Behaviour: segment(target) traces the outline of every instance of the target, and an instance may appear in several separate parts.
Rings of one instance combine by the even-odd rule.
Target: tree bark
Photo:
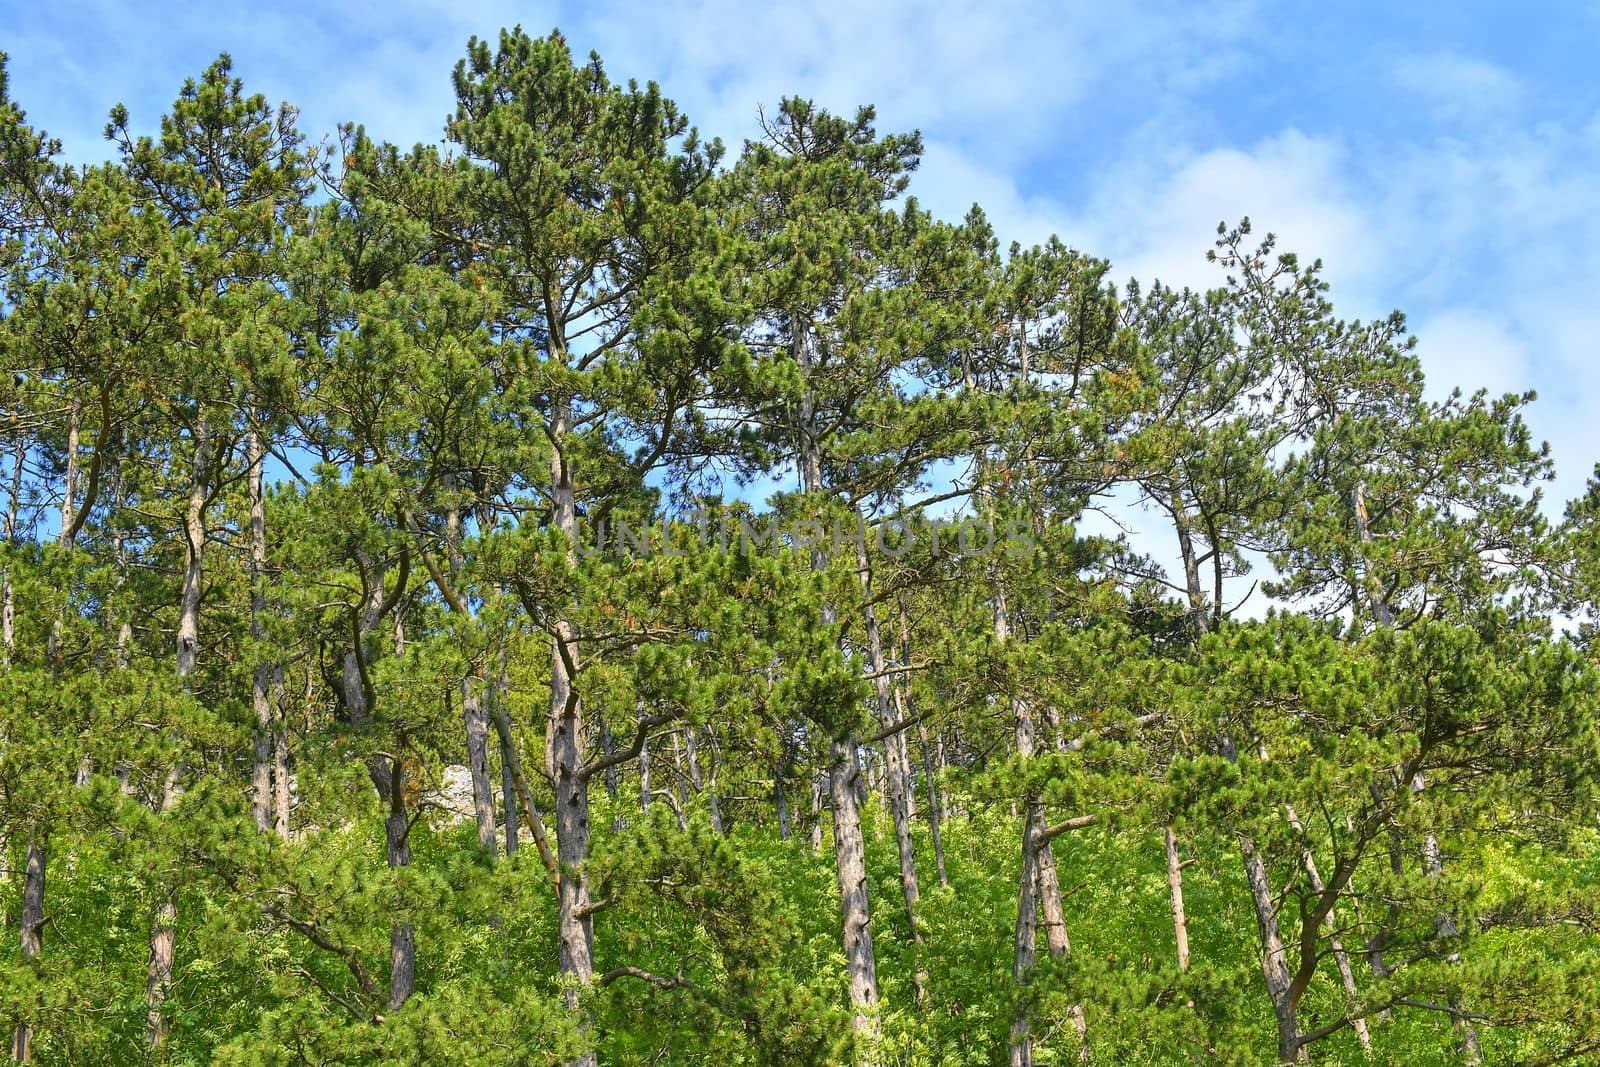
[[[250,532],[251,632],[257,646],[257,659],[252,682],[252,707],[255,721],[252,776],[252,809],[257,829],[266,833],[272,826],[272,774],[274,758],[275,727],[270,691],[273,668],[264,650],[266,600],[265,589],[267,556],[263,480],[265,449],[257,429],[251,426],[247,440],[249,528]]]
[[[1182,868],[1176,838],[1170,825],[1163,827],[1170,904],[1175,934],[1177,957],[1180,970],[1187,971],[1190,965],[1190,951],[1183,893]]]
[[[1462,1063],[1474,1067],[1482,1062],[1481,1045],[1475,1028],[1460,1010],[1459,998],[1452,994],[1448,1001],[1452,1025],[1456,1032],[1456,1040]],[[1426,834],[1423,847],[1424,872],[1430,881],[1437,881],[1443,877],[1443,855],[1437,835],[1431,828]],[[1454,917],[1442,911],[1436,918],[1435,927],[1439,939],[1447,941],[1455,937],[1458,932]],[[1411,786],[1416,793],[1422,792],[1426,784],[1420,772],[1413,779]],[[1457,964],[1461,961],[1459,953],[1453,952],[1446,956],[1446,963]]]
[[[390,762],[389,810],[385,822],[386,859],[389,869],[395,870],[409,866],[412,858],[409,840],[410,827],[405,796],[405,765],[402,757],[396,756]],[[416,950],[414,927],[410,922],[391,923],[390,984],[387,1006],[390,1013],[401,1008],[414,992],[416,973],[415,954]]]
[[[201,601],[203,594],[203,561],[206,538],[205,512],[209,488],[212,441],[208,428],[201,421],[193,432],[194,457],[184,520],[185,556],[180,599],[180,611],[176,651],[179,678],[189,678],[196,670],[198,650],[198,629]]]
[[[1359,993],[1347,953],[1340,937],[1330,932],[1330,946],[1346,997],[1353,1007],[1358,1007]],[[1313,891],[1320,896],[1327,890],[1309,846],[1302,849],[1302,864]],[[1352,1028],[1365,1054],[1369,1057],[1373,1054],[1370,1033],[1365,1016],[1358,1016],[1351,1020]],[[1304,827],[1293,807],[1286,804],[1285,811],[1290,825],[1299,833],[1304,834]],[[1330,909],[1326,920],[1331,930],[1336,928],[1334,911]]]
[[[180,596],[180,610],[176,644],[176,668],[178,677],[187,685],[198,664],[198,630],[203,590],[203,564],[206,539],[206,508],[209,492],[213,444],[208,426],[202,417],[192,430],[193,451],[191,475],[184,516],[185,555]],[[149,964],[147,974],[147,1043],[154,1049],[164,1044],[171,1024],[165,1015],[165,1003],[171,983],[174,963],[177,914],[177,893],[171,886],[163,889],[151,924]],[[171,769],[156,814],[168,809],[176,794],[180,770]]]
[[[792,830],[786,783],[792,761],[792,752],[789,740],[786,736],[783,741],[781,754],[774,766],[774,781],[773,792],[779,831],[780,840],[788,841],[792,835]]]
[[[859,1063],[874,1063],[874,1047],[879,1031],[877,1012],[878,994],[874,946],[857,781],[861,772],[855,744],[848,736],[831,741],[830,793],[834,815],[833,832],[837,874],[839,883],[843,949],[845,954],[853,1029],[866,1046],[860,1053]]]
[[[284,667],[278,664],[273,671],[274,716],[273,735],[273,828],[280,839],[287,841],[291,836],[290,814],[291,804],[288,741],[286,724]]]
[[[920,895],[911,830],[911,812],[908,798],[909,770],[904,764],[903,727],[884,739],[885,781],[895,831],[901,885],[908,926],[914,943],[920,944],[923,937],[915,916]],[[892,692],[880,627],[873,601],[873,581],[864,536],[856,540],[857,574],[862,593],[868,656],[880,728],[888,728],[904,719],[903,710]],[[914,978],[919,1003],[925,995],[926,976],[919,969]]]
[[[1038,901],[1037,854],[1034,835],[1039,822],[1030,817],[1024,820],[1021,841],[1021,859],[1014,945],[1013,980],[1018,1000],[1012,1023],[1009,1059],[1010,1067],[1032,1067],[1034,1061],[1031,1031],[1031,1007],[1028,1000],[1032,973],[1036,961]]]
[[[936,780],[936,774],[931,755],[925,723],[918,723],[919,738],[928,796],[930,835],[935,857],[937,875],[941,886],[949,887],[949,883],[942,840],[942,825],[941,807]]]
[[[20,925],[20,944],[23,960],[30,961],[37,957],[42,949],[45,919],[46,863],[46,845],[35,833],[30,833],[26,853]],[[17,1062],[24,1062],[30,1059],[33,1027],[30,1021],[24,1020],[17,1027],[14,1033],[12,1055]]]
[[[152,917],[146,993],[147,1007],[146,1041],[153,1050],[165,1044],[171,1024],[164,1011],[174,972],[176,927],[178,913],[176,888],[165,886],[158,890],[159,898]],[[166,784],[156,807],[156,814],[161,814],[169,808],[176,795],[179,775],[176,769],[168,773]]]
[[[10,664],[15,645],[15,610],[13,581],[10,568],[8,564],[0,570],[0,652],[6,665]],[[25,440],[19,433],[14,451],[4,530],[5,541],[8,546],[14,541],[20,508],[20,496],[26,455]]]
[[[1301,1044],[1297,1015],[1297,1005],[1290,993],[1293,981],[1279,927],[1267,869],[1250,835],[1241,832],[1237,835],[1261,940],[1260,966],[1278,1027],[1280,1062],[1309,1061],[1308,1050]],[[1238,763],[1237,749],[1230,735],[1224,734],[1219,740],[1219,751],[1229,762]]]
[[[860,809],[861,762],[855,739],[847,731],[830,739],[829,791],[833,810],[833,834],[841,913],[841,936],[846,962],[853,1031],[859,1042],[858,1062],[864,1067],[875,1065],[880,1031],[876,966]],[[817,436],[815,397],[807,380],[799,399],[796,430],[801,481],[805,492],[815,494],[824,491],[821,444]],[[790,353],[803,376],[809,377],[812,367],[808,321],[797,315],[791,327]],[[824,570],[828,562],[820,546],[813,549],[811,563],[813,570]],[[838,621],[834,606],[823,605],[820,622],[829,627]]]
[[[652,798],[650,746],[648,736],[641,742],[638,760],[640,791],[641,814],[647,816],[649,811]]]
[[[468,761],[474,804],[474,813],[480,849],[489,857],[496,856],[498,849],[494,790],[491,783],[488,748],[488,722],[483,703],[485,694],[480,686],[474,685],[474,679],[470,674],[461,681],[462,703]]]
[[[1071,951],[1064,920],[1064,907],[1051,844],[1041,835],[1046,823],[1044,805],[1030,793],[1022,799],[1023,838],[1034,858],[1025,860],[1025,874],[1030,873],[1036,887],[1030,893],[1031,911],[1026,920],[1030,930],[1036,930],[1042,915],[1048,947],[1053,958],[1063,957]],[[1016,753],[1024,760],[1032,757],[1037,750],[1036,728],[1028,701],[1013,695],[1011,702]],[[1012,1053],[1013,1063],[1032,1064],[1031,1020],[1014,1019]],[[996,640],[1002,644],[1010,640],[1010,617],[1004,590],[997,586],[993,602]],[[1013,973],[1031,973],[1035,949],[1032,934],[1029,941],[1026,961],[1022,959],[1023,923],[1023,901],[1019,896],[1019,915]],[[1068,1013],[1080,1042],[1079,1059],[1088,1059],[1086,1018],[1081,1005],[1073,1005]],[[1019,1013],[1029,1010],[1026,996],[1019,1000]]]
[[[557,620],[552,631],[550,706],[546,735],[546,762],[555,797],[555,827],[559,868],[559,960],[567,1007],[587,1030],[588,1020],[580,1014],[582,994],[593,985],[593,926],[590,895],[584,868],[590,852],[591,831],[581,702],[574,675],[580,665],[576,630],[567,619]],[[570,401],[560,397],[553,403],[550,438],[555,445],[551,459],[552,525],[568,537],[569,552],[574,552],[578,541],[575,488],[572,466],[563,449],[570,422]],[[573,1067],[594,1067],[597,1056],[591,1050],[570,1061]]]
[[[706,797],[709,818],[713,830],[719,834],[724,832],[720,809],[714,789],[707,790],[699,759],[698,735],[694,727],[686,725],[684,729],[684,759],[686,764],[689,782],[696,793]]]

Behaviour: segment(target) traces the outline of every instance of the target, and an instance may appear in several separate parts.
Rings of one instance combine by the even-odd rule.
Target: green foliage
[[[150,136],[119,106],[108,124],[115,162],[66,168],[0,82],[0,601],[0,931],[0,1027],[37,1063],[1057,1064],[1591,1062],[1600,1051],[1600,864],[1594,616],[1600,597],[1600,477],[1552,530],[1538,491],[1551,462],[1522,419],[1532,395],[1427,397],[1403,317],[1352,323],[1335,316],[1320,267],[1222,226],[1211,290],[1113,283],[1108,263],[1058,241],[1004,247],[980,209],[944,222],[910,197],[922,139],[787,96],[730,162],[652,83],[621,82],[564,40],[512,30],[467,44],[442,145],[403,151],[347,126],[334,156],[307,147],[290,108],[247,93],[225,55],[189,82]],[[1160,517],[1180,554],[1170,574],[1140,540],[1081,535],[1086,510],[1131,498]],[[1271,609],[1246,619],[1229,591],[1263,563]],[[1555,607],[1579,624],[1575,639],[1551,633]]]

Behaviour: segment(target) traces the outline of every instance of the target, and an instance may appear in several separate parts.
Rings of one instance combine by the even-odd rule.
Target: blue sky
[[[348,119],[399,143],[436,139],[451,104],[449,72],[467,37],[519,22],[535,33],[559,26],[578,50],[597,49],[615,77],[658,80],[701,129],[734,145],[753,131],[757,106],[797,92],[838,110],[874,102],[884,129],[920,127],[929,149],[912,191],[941,213],[957,217],[974,199],[984,205],[1005,240],[1037,241],[1052,233],[1113,262],[1116,274],[1203,285],[1216,279],[1203,257],[1217,222],[1246,214],[1290,249],[1325,259],[1339,309],[1366,318],[1398,307],[1408,312],[1435,388],[1538,389],[1530,423],[1554,448],[1561,475],[1550,496],[1573,497],[1600,456],[1600,360],[1600,82],[1588,70],[1600,45],[1600,0],[1579,0],[1517,12],[1507,3],[1260,4],[1222,0],[1207,4],[842,3],[774,5],[760,12],[719,0],[671,6],[601,2],[572,5],[493,2],[263,5],[251,14],[229,5],[0,2],[0,48],[11,54],[12,90],[34,121],[64,140],[69,158],[98,158],[107,109],[125,101],[137,126],[152,128],[184,78],[227,49],[248,87],[301,107],[303,128],[315,138]]]

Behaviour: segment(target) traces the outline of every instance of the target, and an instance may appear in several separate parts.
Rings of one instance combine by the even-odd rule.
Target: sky
[[[1590,70],[1600,43],[1600,0],[1524,5],[1447,0],[1370,3],[1203,3],[828,2],[766,6],[711,0],[671,4],[594,1],[578,5],[477,0],[256,5],[0,2],[0,49],[10,54],[13,97],[79,161],[109,154],[100,134],[113,103],[126,103],[136,128],[153,130],[183,81],[226,50],[248,88],[300,107],[302,129],[316,141],[346,120],[402,145],[437,140],[453,102],[449,75],[467,40],[519,23],[535,34],[559,27],[577,52],[597,51],[615,79],[656,80],[706,136],[719,136],[733,149],[756,132],[758,109],[799,94],[839,112],[875,104],[882,131],[921,129],[927,152],[910,191],[938,214],[958,219],[975,200],[985,207],[1002,241],[1039,242],[1051,235],[1112,262],[1114,276],[1205,286],[1221,280],[1204,258],[1218,223],[1249,216],[1257,233],[1277,233],[1281,248],[1324,260],[1335,306],[1347,318],[1407,312],[1433,390],[1538,391],[1527,421],[1554,451],[1559,477],[1547,490],[1553,518],[1600,461],[1600,80]]]

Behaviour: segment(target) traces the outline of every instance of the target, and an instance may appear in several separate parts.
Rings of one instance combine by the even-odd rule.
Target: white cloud
[[[1335,278],[1356,278],[1369,271],[1378,241],[1371,225],[1348,185],[1342,148],[1335,140],[1311,137],[1291,129],[1246,148],[1216,148],[1175,158],[1129,159],[1103,173],[1068,229],[1074,243],[1112,258],[1115,276],[1136,276],[1145,281],[1157,278],[1173,286],[1209,287],[1222,280],[1217,269],[1205,261],[1220,222],[1234,223],[1249,215],[1256,235],[1277,234],[1280,249],[1327,259]]]
[[[1040,241],[1051,232],[1114,263],[1114,274],[1208,286],[1219,276],[1204,260],[1218,222],[1250,215],[1258,233],[1277,232],[1281,247],[1324,259],[1340,313],[1369,318],[1399,304],[1414,313],[1426,367],[1442,384],[1542,391],[1529,421],[1554,443],[1564,476],[1558,493],[1576,492],[1600,445],[1585,399],[1600,395],[1595,250],[1600,244],[1600,116],[1562,117],[1566,101],[1542,101],[1522,74],[1458,52],[1393,53],[1380,39],[1348,69],[1387,69],[1402,136],[1342,125],[1338,108],[1289,121],[1253,114],[1228,80],[1264,67],[1291,32],[1245,1],[1195,8],[1168,2],[1053,8],[1021,0],[869,3],[850,0],[755,7],[719,0],[665,6],[606,1],[562,8],[485,0],[439,7],[416,1],[242,10],[190,2],[151,12],[95,0],[68,12],[24,11],[8,30],[16,94],[35,119],[66,139],[77,158],[100,156],[99,131],[110,104],[127,99],[141,128],[150,128],[185,76],[228,48],[248,86],[302,105],[306,131],[319,135],[341,119],[362,119],[376,135],[402,142],[436,138],[451,104],[449,73],[467,38],[520,20],[532,34],[560,25],[577,51],[599,50],[614,77],[655,78],[705,132],[737,144],[755,131],[756,107],[798,92],[840,111],[875,102],[882,130],[924,129],[928,153],[911,190],[940,214],[957,218],[974,199],[984,204],[1002,240]],[[1132,101],[1134,119],[1119,126],[1094,121],[1111,103]]]
[[[1466,308],[1450,308],[1414,326],[1420,340],[1419,353],[1429,370],[1430,393],[1441,396],[1458,387],[1468,394],[1482,387],[1494,395],[1525,390],[1534,374],[1526,341],[1513,335],[1504,317]]]
[[[1424,54],[1406,54],[1396,61],[1391,70],[1391,78],[1398,87],[1426,101],[1440,116],[1455,119],[1514,108],[1521,102],[1524,92],[1522,84],[1510,71],[1483,60],[1448,52],[1435,52]]]

